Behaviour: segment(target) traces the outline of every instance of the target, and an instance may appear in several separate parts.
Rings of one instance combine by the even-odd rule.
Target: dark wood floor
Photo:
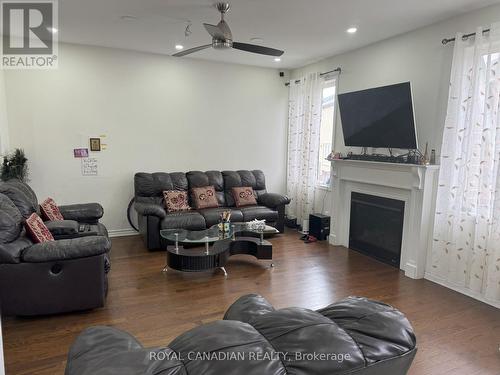
[[[63,374],[67,349],[81,330],[92,325],[110,325],[128,331],[137,337],[147,346],[164,346],[181,333],[200,324],[222,318],[225,309],[240,295],[248,293],[260,293],[278,308],[296,306],[316,309],[349,295],[359,295],[384,301],[402,310],[413,324],[417,335],[419,350],[409,374],[434,374],[475,375],[500,374],[500,311],[492,307],[425,280],[411,280],[396,269],[344,248],[330,246],[325,243],[305,244],[298,240],[298,233],[290,232],[272,239],[276,268],[268,269],[267,264],[248,256],[236,256],[231,258],[227,267],[229,275],[226,280],[221,272],[188,274],[171,271],[165,274],[161,272],[166,255],[162,252],[148,253],[138,237],[113,238],[112,265],[108,302],[106,308],[80,313],[38,318],[4,318],[4,340],[7,374]]]

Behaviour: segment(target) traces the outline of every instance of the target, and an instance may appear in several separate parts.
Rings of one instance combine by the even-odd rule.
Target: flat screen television
[[[417,149],[417,143],[410,81],[403,83],[357,91],[338,95],[338,99],[345,144],[347,146],[383,148]]]

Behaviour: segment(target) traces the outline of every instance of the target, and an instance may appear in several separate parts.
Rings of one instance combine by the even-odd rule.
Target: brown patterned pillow
[[[257,203],[254,193],[253,188],[251,187],[233,187],[232,190],[232,194],[235,201],[235,203],[236,207],[240,207],[252,205],[256,205]]]
[[[219,206],[218,203],[217,198],[215,194],[215,190],[214,186],[207,186],[205,187],[191,188],[192,200],[193,204],[196,209],[210,208]]]
[[[36,213],[32,213],[28,219],[26,219],[25,224],[26,231],[31,238],[34,243],[40,243],[44,242],[55,241],[51,233],[40,217]]]
[[[173,212],[180,211],[191,210],[188,201],[188,195],[187,191],[177,190],[169,190],[167,191],[163,191],[165,205],[167,212]]]
[[[64,220],[64,218],[60,212],[59,208],[55,202],[52,198],[47,198],[47,199],[43,201],[40,205],[40,209],[42,216],[45,220],[58,221]]]

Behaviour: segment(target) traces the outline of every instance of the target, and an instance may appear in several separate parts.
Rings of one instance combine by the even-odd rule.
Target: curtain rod
[[[457,39],[454,37],[452,38],[446,38],[442,39],[442,44],[445,45],[449,43],[449,42],[453,42]],[[472,33],[466,34],[462,36],[462,40],[467,40],[467,39],[476,35],[475,31],[474,33]],[[485,29],[484,31],[483,29],[483,34],[488,32],[491,30],[489,29]]]
[[[319,74],[319,76],[323,76],[327,75],[331,73],[338,72],[340,74],[342,70],[341,67],[338,67],[330,71],[324,72]],[[294,83],[296,84],[301,82],[300,78],[299,80],[295,80]],[[289,86],[290,84],[290,82],[288,82],[284,84],[286,85],[284,86]]]

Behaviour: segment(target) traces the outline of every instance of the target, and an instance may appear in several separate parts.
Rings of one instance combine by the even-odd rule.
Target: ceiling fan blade
[[[233,48],[249,52],[266,55],[275,56],[280,56],[285,52],[280,50],[262,46],[258,45],[243,43],[237,42],[233,42],[232,46]]]
[[[222,33],[223,33],[225,39],[229,39],[232,40],[232,33],[230,29],[228,24],[223,20],[221,20],[217,26]]]
[[[208,45],[204,45],[192,48],[187,50],[181,51],[172,55],[173,56],[177,57],[181,57],[198,51],[208,48],[212,46],[212,44],[206,44]]]
[[[213,38],[220,39],[225,39],[224,32],[218,26],[205,23],[203,23],[204,26],[207,31]]]

